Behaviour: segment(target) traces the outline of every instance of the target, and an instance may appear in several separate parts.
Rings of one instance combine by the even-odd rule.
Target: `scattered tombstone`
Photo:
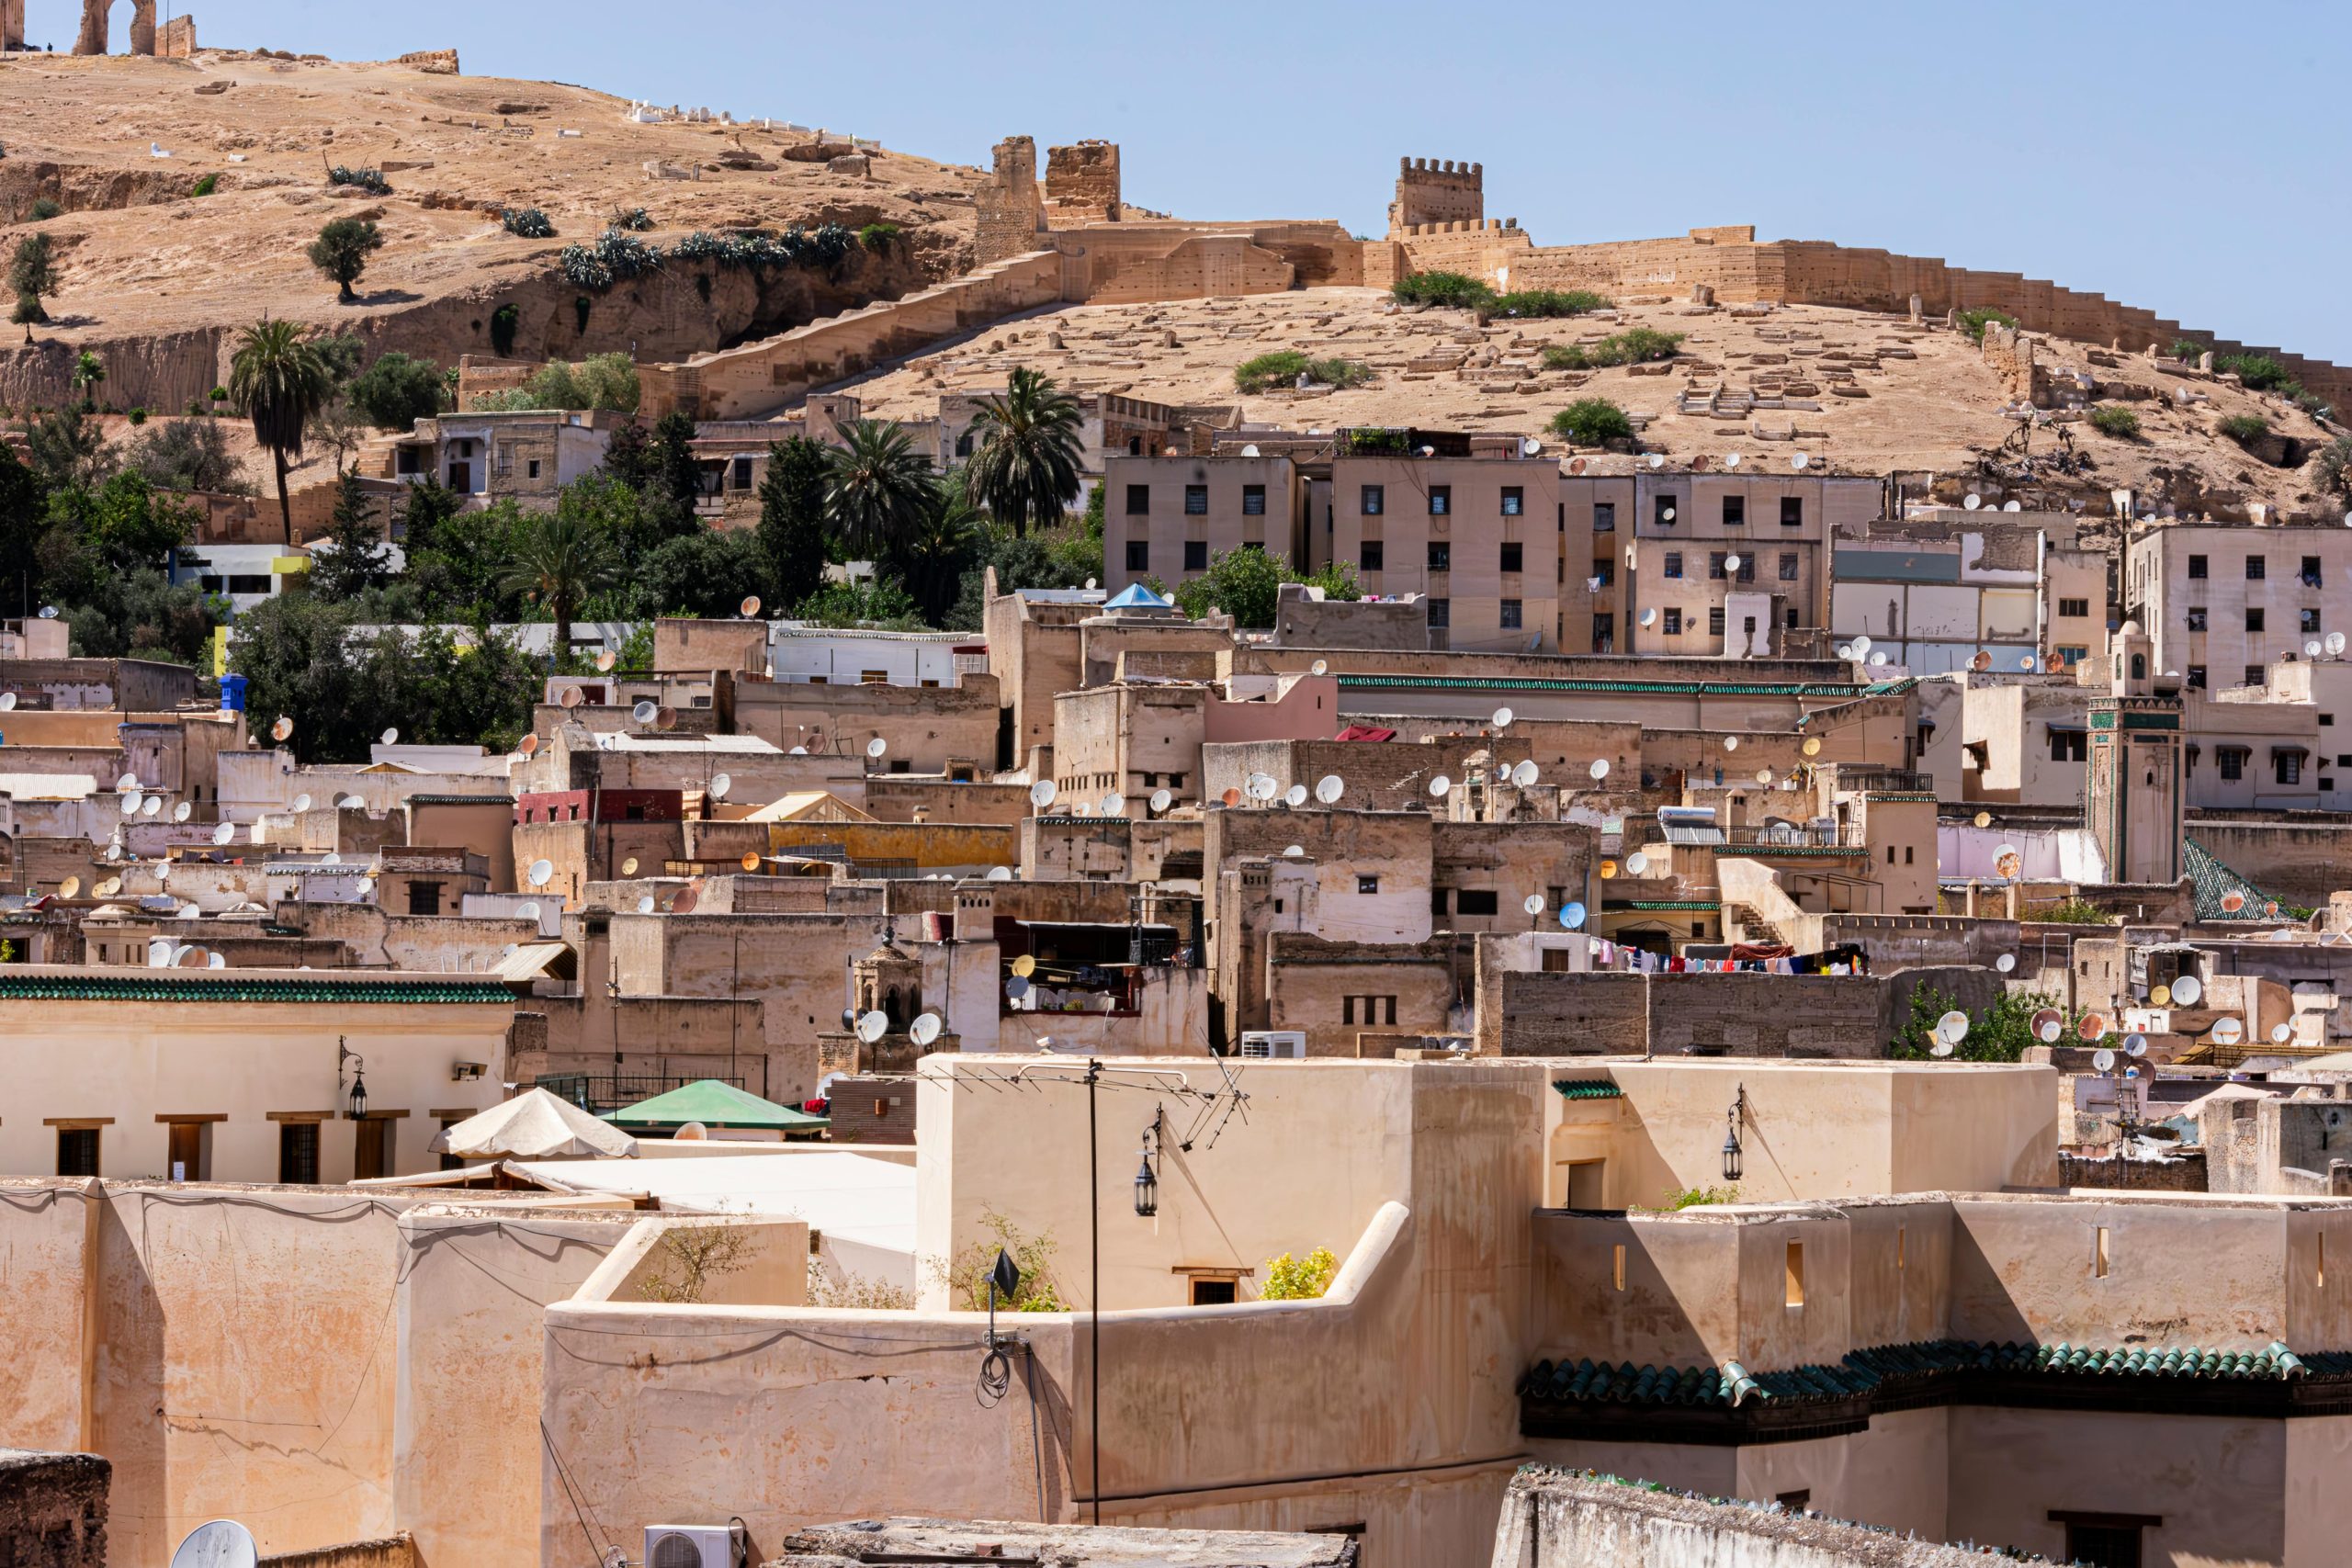
[[[1923,300],[1917,293],[1912,293],[1908,299],[1908,320],[1911,323],[1918,324],[1923,322]]]

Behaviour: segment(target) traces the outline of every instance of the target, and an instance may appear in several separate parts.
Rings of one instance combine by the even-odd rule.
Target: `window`
[[[1206,542],[1194,540],[1184,543],[1183,570],[1187,571],[1203,571],[1208,569],[1208,551]]]
[[[1756,579],[1756,560],[1754,555],[1750,554],[1742,557],[1738,570],[1734,575],[1738,581],[1752,581]]]
[[[209,1121],[175,1122],[168,1125],[166,1177],[172,1181],[202,1181],[209,1179],[210,1124]]]
[[[1129,483],[1125,487],[1125,514],[1132,516],[1148,515],[1150,487],[1147,484]]]
[[[2303,755],[2300,750],[2274,750],[2273,757],[2275,782],[2282,786],[2299,784]]]
[[[388,1117],[372,1117],[356,1122],[355,1179],[368,1179],[393,1175],[392,1145],[397,1122]]]
[[[738,489],[749,489],[749,459],[737,458],[739,477]],[[540,459],[529,459],[527,463],[527,478],[536,480],[540,477]]]
[[[2265,580],[2267,575],[2267,558],[2256,555],[2245,558],[2245,577],[2246,581],[2258,581]]]
[[[273,578],[266,573],[231,574],[228,579],[229,592],[232,594],[267,594],[273,592]]]
[[[1357,878],[1357,893],[1362,896],[1376,896],[1379,891],[1379,879],[1377,875],[1365,875],[1360,874]]]
[[[1659,528],[1668,528],[1673,526],[1677,514],[1674,496],[1661,493],[1654,498],[1654,525]]]
[[[1143,540],[1130,540],[1125,543],[1125,554],[1126,570],[1131,572],[1142,573],[1149,571],[1149,542]]]
[[[2301,558],[2299,576],[2305,586],[2315,588],[2323,586],[2323,576],[2321,558],[2307,556]]]
[[[1511,486],[1501,488],[1501,514],[1505,516],[1520,516],[1524,514],[1524,502],[1523,487]]]
[[[1189,1280],[1189,1305],[1210,1305],[1235,1304],[1238,1299],[1238,1280],[1230,1277],[1195,1277]]]
[[[1450,628],[1450,600],[1445,598],[1431,598],[1427,601],[1430,627],[1437,629]]]
[[[1709,576],[1711,580],[1720,580],[1725,577],[1727,552],[1709,552]]]
[[[1506,542],[1499,547],[1499,570],[1506,573],[1517,573],[1522,570],[1523,547],[1521,544]]]
[[[1782,527],[1802,527],[1804,522],[1803,499],[1798,497],[1782,497],[1780,502],[1780,523]]]
[[[2236,747],[2219,747],[2215,749],[2220,778],[2224,781],[2233,782],[2242,779],[2245,760],[2248,754],[2246,749]]]
[[[1370,540],[1361,543],[1359,553],[1359,565],[1361,570],[1367,572],[1383,570],[1385,564],[1385,546],[1383,541]]]
[[[2243,684],[2250,686],[2258,686],[2266,683],[2266,668],[2260,664],[2249,664],[2244,667],[2243,675]]]
[[[2265,611],[2263,607],[2254,606],[2245,610],[2245,629],[2248,632],[2262,632],[2265,628]]]
[[[1725,613],[1724,607],[1720,605],[1710,606],[1708,613],[1708,631],[1710,636],[1719,637],[1724,634],[1725,627]]]
[[[2052,761],[2068,762],[2079,762],[2086,760],[2087,734],[2083,730],[2064,730],[2053,728],[2048,733],[2050,757]]]
[[[1185,488],[1184,513],[1189,515],[1205,515],[1208,511],[1207,486],[1188,484]]]
[[[441,912],[442,885],[436,882],[411,881],[408,886],[408,913],[413,916],[438,916]]]
[[[2186,672],[2186,682],[2188,687],[2194,689],[2207,689],[2207,667],[2202,665],[2189,665]]]
[[[1680,579],[1683,574],[1683,558],[1679,551],[1664,552],[1661,560],[1661,576],[1667,579]]]
[[[2086,598],[2061,598],[2058,604],[2058,614],[2063,617],[2083,618],[2088,616],[2088,602]]]
[[[467,1162],[463,1156],[444,1152],[438,1157],[438,1168],[445,1171],[464,1168]],[[438,1122],[440,1129],[446,1132],[449,1128],[456,1125],[461,1118],[441,1118]]]
[[[747,456],[739,456],[732,459],[732,488],[739,491],[752,489],[753,459]],[[539,478],[539,464],[536,459],[529,463],[529,476],[534,479]]]
[[[1396,999],[1394,996],[1343,996],[1343,1025],[1352,1025],[1360,1022],[1366,1026],[1379,1025],[1383,1021],[1384,1004],[1385,1022],[1393,1026],[1396,1021]]]
[[[1722,500],[1722,525],[1728,527],[1745,525],[1745,498],[1740,496],[1724,496]]]
[[[1779,580],[1785,581],[1793,581],[1798,580],[1800,557],[1796,552],[1781,552],[1779,558],[1778,571]]]
[[[1455,913],[1462,916],[1493,916],[1498,911],[1498,895],[1492,889],[1458,889],[1455,896]]]
[[[1427,569],[1432,572],[1450,570],[1450,541],[1433,540],[1427,544]]]
[[[1613,651],[1614,631],[1614,614],[1597,614],[1592,616],[1591,641],[1592,652],[1605,653]]]
[[[1668,636],[1679,636],[1682,630],[1682,611],[1679,608],[1668,607],[1662,612],[1662,634]]]
[[[2141,1522],[2107,1522],[2104,1516],[2082,1515],[2064,1520],[2066,1559],[2070,1562],[2098,1564],[2098,1568],[2144,1568]]]
[[[1802,1308],[1805,1303],[1804,1244],[1799,1241],[1786,1244],[1785,1267],[1785,1305],[1792,1309]]]
[[[1502,599],[1499,603],[1499,626],[1503,629],[1521,629],[1523,611],[1521,599]]]
[[[2192,555],[2188,557],[2187,577],[2191,580],[2205,580],[2208,576],[2208,558],[2203,555]]]
[[[1614,560],[1610,557],[1593,561],[1593,576],[1600,587],[1605,588],[1612,585],[1614,581]]]
[[[2208,629],[2208,615],[2207,608],[2203,606],[2192,606],[2187,610],[2187,629],[2193,633],[2201,633]]]
[[[2086,646],[2060,645],[2055,649],[2064,668],[2071,669],[2086,659],[2088,649]]]
[[[60,1127],[57,1131],[57,1174],[62,1177],[96,1177],[100,1175],[100,1126],[92,1125],[80,1127]]]
[[[1360,510],[1363,515],[1381,515],[1385,510],[1385,487],[1377,484],[1368,484],[1362,486]]]
[[[2323,631],[2321,609],[2314,607],[2306,607],[2300,610],[2300,631],[2306,634],[2315,634]]]
[[[1451,485],[1431,485],[1429,491],[1429,515],[1450,515],[1451,508]]]
[[[1266,487],[1262,484],[1244,484],[1242,494],[1242,512],[1244,515],[1264,516],[1266,510]]]
[[[313,1185],[319,1181],[319,1124],[314,1122],[288,1122],[280,1123],[278,1180],[281,1184]]]
[[[1592,508],[1592,531],[1597,534],[1615,531],[1615,508],[1612,502],[1596,502]]]

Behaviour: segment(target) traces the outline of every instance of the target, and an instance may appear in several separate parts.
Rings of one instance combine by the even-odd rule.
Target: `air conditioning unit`
[[[1306,1056],[1306,1037],[1303,1031],[1250,1031],[1241,1035],[1238,1055],[1244,1058],[1257,1059],[1304,1060]]]
[[[747,1568],[748,1540],[731,1525],[654,1525],[645,1528],[644,1568]]]

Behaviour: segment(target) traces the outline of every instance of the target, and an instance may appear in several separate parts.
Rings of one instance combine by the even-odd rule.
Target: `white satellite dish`
[[[527,884],[535,888],[546,886],[551,877],[554,868],[550,860],[542,857],[531,863],[526,873]]]
[[[2347,645],[2346,634],[2337,631],[2327,634],[2324,640],[2324,649],[2331,657],[2342,656]]]
[[[1494,711],[1491,721],[1494,727],[1498,728],[1508,728],[1513,720],[1515,715],[1510,706],[1502,706]]]
[[[133,791],[119,796],[120,814],[126,818],[137,816],[145,799],[140,793]]]
[[[1261,456],[1260,447],[1254,444],[1247,444],[1241,450],[1240,456],[1247,458],[1254,458]]]
[[[227,963],[225,955],[216,951],[207,953],[205,966],[209,969],[225,969]]]
[[[1595,760],[1589,766],[1589,772],[1591,778],[1597,782],[1605,779],[1610,771],[1610,763],[1606,759]]]
[[[1840,644],[1834,650],[1838,658],[1842,660],[1850,661],[1860,657],[1851,644]]]
[[[2014,954],[2006,953],[1999,955],[1995,962],[1995,966],[1997,972],[2007,974],[2014,971],[2017,961]]]
[[[1811,459],[1809,454],[1802,451],[1792,454],[1790,464],[1793,469],[1801,471],[1808,467]]]
[[[643,914],[650,914],[655,911],[656,901],[652,895],[643,895],[638,900],[637,912]]]
[[[855,1032],[861,1041],[870,1043],[879,1040],[888,1030],[889,1021],[887,1014],[878,1010],[869,1010],[856,1020]]]
[[[1939,1038],[1956,1044],[1964,1040],[1970,1027],[1970,1019],[1964,1011],[1956,1010],[1946,1012],[1939,1018],[1935,1026],[1935,1032]]]
[[[1274,798],[1281,787],[1276,780],[1270,775],[1259,773],[1251,775],[1249,784],[1249,792],[1252,797],[1263,801]]]
[[[311,810],[312,806],[312,796],[306,793],[297,795],[291,807],[297,813],[305,813]]]
[[[191,802],[183,800],[175,805],[173,814],[174,821],[181,823],[187,822],[192,815],[193,806]]]
[[[731,788],[732,783],[731,775],[723,772],[712,776],[707,786],[707,793],[712,799],[724,799]]]
[[[1739,745],[1739,738],[1736,735],[1726,735],[1724,740],[1724,750],[1728,752],[1737,751]]]
[[[865,754],[868,759],[878,760],[885,755],[888,748],[886,740],[877,737],[869,741],[865,749]]]
[[[1522,438],[1521,448],[1523,456],[1532,457],[1539,455],[1543,448],[1543,444],[1539,439],[1531,436]]]
[[[2317,659],[2323,651],[2323,643],[2318,639],[2309,639],[2303,645],[2302,650],[2306,658]]]
[[[925,1012],[913,1021],[910,1030],[910,1037],[916,1045],[926,1047],[937,1040],[942,1032],[942,1023],[938,1016],[933,1013]]]
[[[149,967],[169,967],[173,961],[174,945],[169,939],[158,937],[150,941],[147,950]]]
[[[632,721],[640,726],[650,726],[659,713],[659,705],[650,700],[640,700],[632,706],[631,713]]]
[[[1108,818],[1116,818],[1124,816],[1126,804],[1124,796],[1116,792],[1104,795],[1098,806],[1098,811],[1101,816]]]
[[[2014,499],[2005,502],[2002,508],[2003,512],[2010,513],[2021,513],[2021,503]]]
[[[398,741],[401,731],[396,728],[390,728],[383,731],[379,739],[381,743],[387,747],[394,746]]]
[[[1540,772],[1532,760],[1520,761],[1510,772],[1510,782],[1516,786],[1522,788],[1531,786],[1536,783]]]
[[[1871,639],[1866,635],[1857,635],[1850,643],[1857,656],[1869,654],[1873,646]]]
[[[150,795],[145,797],[141,807],[141,816],[153,818],[160,815],[164,802],[160,795]]]
[[[1970,492],[1964,497],[1963,503],[1964,509],[1972,512],[1979,509],[1982,504],[1982,498],[1977,492]]]
[[[2287,1043],[2292,1038],[2294,1032],[2292,1024],[2282,1022],[2273,1027],[2270,1037],[2274,1043],[2282,1044]]]
[[[1327,775],[1318,782],[1315,789],[1315,798],[1323,805],[1329,806],[1339,801],[1344,794],[1345,786],[1343,779],[1338,774]]]
[[[2123,1049],[2125,1055],[2135,1059],[2144,1055],[2147,1048],[2147,1042],[2144,1034],[2138,1032],[2126,1034],[2123,1043]]]
[[[223,822],[215,829],[212,838],[213,844],[222,846],[228,845],[233,840],[235,830],[233,824]]]
[[[363,798],[355,794],[344,795],[337,803],[339,809],[364,809],[366,804]]]
[[[1005,882],[1012,879],[1012,872],[1009,866],[999,865],[990,868],[984,879],[993,882]]]
[[[527,901],[518,907],[516,912],[517,918],[536,921],[542,918],[542,907],[536,901]]]
[[[1677,510],[1671,506],[1662,509],[1659,520],[1670,523],[1676,519]]]
[[[1326,675],[1329,671],[1328,660],[1317,659],[1310,667],[1310,673],[1315,676],[1319,677]]]
[[[1308,791],[1304,784],[1293,784],[1284,794],[1283,798],[1286,805],[1295,809],[1304,805],[1308,797]]]
[[[1869,655],[1868,661],[1869,665],[1873,668],[1883,668],[1888,662],[1888,656],[1883,650],[1874,650]]]
[[[1666,457],[1661,454],[1653,453],[1648,455],[1647,461],[1649,467],[1653,469],[1662,468]]]
[[[1724,465],[1728,468],[1736,468],[1741,463],[1741,455],[1737,453],[1732,453],[1726,455],[1723,460]]]
[[[135,773],[126,773],[118,779],[116,785],[118,792],[138,792],[141,788],[141,782]]]
[[[2115,1053],[2110,1049],[2102,1047],[2094,1052],[2092,1064],[2096,1071],[2102,1074],[2109,1072],[2114,1068],[2116,1061]]]
[[[1645,874],[1649,864],[1648,858],[1645,852],[1636,851],[1626,858],[1624,864],[1627,874],[1637,876]]]
[[[1155,791],[1149,798],[1149,809],[1155,814],[1163,813],[1170,807],[1174,798],[1171,791],[1166,788],[1161,788]]]
[[[808,754],[808,748],[804,745],[795,745],[787,754],[797,756],[804,756]]]
[[[2193,1007],[2201,999],[2202,992],[2201,983],[2194,975],[2182,976],[2174,982],[2170,988],[2173,1000],[2177,1006]]]
[[[0,712],[14,711],[17,704],[17,694],[13,692],[0,693]]]
[[[1446,775],[1439,774],[1430,781],[1427,790],[1432,797],[1442,798],[1448,795],[1452,787],[1452,782]]]
[[[1533,916],[1541,914],[1544,907],[1544,900],[1541,895],[1530,895],[1523,901],[1522,907],[1525,913]]]
[[[1639,624],[1645,627],[1655,625],[1657,619],[1657,610],[1654,608],[1644,608],[1639,616]]]
[[[1303,846],[1296,844],[1293,844],[1285,847],[1283,853],[1285,858],[1303,858],[1305,852]]]
[[[1050,805],[1056,797],[1057,792],[1056,784],[1051,780],[1039,780],[1030,787],[1029,798],[1034,807],[1042,809]]]
[[[1732,554],[1725,558],[1724,567],[1726,574],[1730,576],[1736,576],[1741,567],[1742,559],[1737,554]]]

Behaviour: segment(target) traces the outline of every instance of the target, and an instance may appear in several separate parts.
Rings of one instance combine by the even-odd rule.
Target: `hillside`
[[[40,348],[0,351],[0,402],[57,401],[74,353],[93,347],[109,360],[109,392],[119,403],[176,409],[210,388],[220,333],[271,310],[441,359],[492,350],[487,318],[500,303],[518,306],[517,355],[571,355],[635,346],[642,358],[679,356],[757,336],[959,272],[969,260],[977,172],[876,149],[865,176],[789,157],[814,134],[741,125],[629,122],[625,101],[573,86],[435,73],[395,63],[358,64],[207,50],[193,60],[20,54],[0,64],[0,245],[12,251],[38,198],[63,209],[45,223],[63,263],[63,286]],[[700,229],[898,225],[902,237],[880,253],[862,249],[837,271],[719,272],[707,298],[671,273],[594,298],[582,329],[574,288],[555,271],[563,245],[596,238],[611,210],[643,207],[660,243]],[[387,240],[348,307],[301,254],[324,221],[344,215],[374,218]],[[494,214],[506,206],[544,209],[559,231],[555,240],[517,239],[500,229]],[[329,164],[383,169],[390,196],[329,186]],[[698,179],[650,178],[654,161]],[[208,175],[214,194],[189,194]]]

